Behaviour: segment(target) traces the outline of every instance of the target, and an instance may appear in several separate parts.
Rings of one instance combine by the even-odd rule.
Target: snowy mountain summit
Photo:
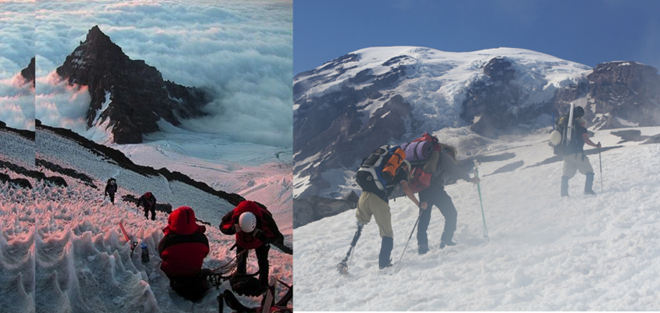
[[[529,133],[552,126],[552,115],[564,114],[571,103],[585,107],[587,124],[592,130],[633,126],[660,126],[660,77],[655,68],[633,62],[611,62],[599,64],[595,69],[545,54],[524,49],[502,48],[460,53],[447,52],[421,47],[374,47],[356,51],[330,61],[315,69],[298,74],[294,79],[294,173],[296,177],[294,197],[301,198],[320,194],[334,196],[328,177],[331,172],[356,170],[359,162],[378,146],[388,143],[399,144],[412,140],[425,132],[436,132],[442,129],[462,130],[462,134],[475,135],[481,141],[512,133]],[[457,142],[459,153],[470,154],[477,143]]]
[[[87,85],[92,100],[86,115],[87,128],[106,123],[111,126],[115,144],[142,143],[142,134],[158,131],[157,121],[162,119],[176,126],[182,119],[204,115],[200,108],[208,102],[207,95],[197,88],[187,87],[163,80],[161,73],[154,67],[148,65],[142,60],[132,60],[97,27],[93,26],[89,31],[86,38],[66,59],[62,66],[57,68],[56,73],[67,80],[69,84]]]

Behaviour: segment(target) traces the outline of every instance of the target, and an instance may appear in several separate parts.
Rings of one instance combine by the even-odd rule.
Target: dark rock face
[[[660,78],[656,68],[633,62],[609,62],[598,64],[591,74],[587,76],[589,80],[589,96],[593,102],[587,106],[591,110],[586,110],[589,114],[593,110],[595,114],[608,114],[608,116],[592,121],[598,124],[604,129],[618,128],[624,126],[617,118],[623,119],[641,126],[656,126],[660,124]]]
[[[348,200],[340,199],[331,199],[315,196],[311,196],[305,199],[294,199],[294,217],[293,226],[294,228],[305,225],[309,223],[320,219],[326,217],[335,215],[351,209],[356,208],[358,197],[353,192],[353,196],[349,196]]]
[[[31,82],[34,88],[36,86],[35,83],[35,58],[34,56],[31,60],[30,64],[25,69],[21,70],[21,75],[27,82]]]
[[[342,167],[349,168],[358,160],[367,156],[376,148],[388,143],[391,138],[401,138],[405,132],[405,119],[410,119],[411,106],[399,95],[389,96],[389,100],[368,119],[359,111],[364,107],[358,107],[357,103],[365,103],[364,106],[371,104],[371,100],[381,99],[384,95],[381,91],[389,88],[405,74],[406,66],[399,66],[380,76],[374,76],[370,69],[362,71],[350,79],[350,83],[357,84],[365,81],[372,80],[370,85],[359,90],[348,87],[343,88],[340,92],[332,93],[320,97],[308,98],[296,92],[333,79],[345,72],[348,66],[329,77],[314,79],[302,80],[294,85],[294,102],[300,105],[294,123],[294,163],[301,164],[301,161],[316,154],[327,155],[317,166],[304,169],[294,167],[294,172],[298,172],[302,175],[310,175],[312,186],[301,197],[315,194],[331,185],[319,175],[326,169]],[[350,54],[327,63],[323,68],[298,74],[297,78],[309,76],[344,62],[356,61],[357,55]],[[390,64],[394,64],[398,60],[389,60]],[[362,121],[366,119],[366,125]]]
[[[32,186],[27,179],[20,178],[12,179],[9,175],[2,173],[0,173],[0,182],[7,183],[9,183],[9,187],[16,187],[26,189],[32,189]]]
[[[201,108],[208,102],[206,94],[197,88],[184,87],[168,81],[164,81],[160,72],[155,68],[146,64],[143,60],[132,60],[95,25],[89,31],[86,38],[66,59],[62,66],[57,68],[57,73],[71,84],[87,85],[92,99],[87,114],[88,128],[93,126],[96,113],[106,100],[106,92],[110,93],[110,105],[100,116],[100,120],[110,119],[115,142],[121,144],[142,142],[142,134],[158,131],[157,121],[161,118],[174,125],[181,124],[176,115],[185,118],[203,115]]]

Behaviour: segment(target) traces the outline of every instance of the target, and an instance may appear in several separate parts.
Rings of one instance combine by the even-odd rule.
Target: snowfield
[[[174,208],[187,204],[194,209],[198,218],[208,223],[206,233],[210,243],[210,252],[203,267],[216,268],[229,262],[236,254],[228,249],[234,244],[234,236],[223,235],[217,227],[223,214],[234,207],[224,200],[183,183],[169,182],[163,177],[147,177],[122,168],[79,146],[75,142],[42,129],[36,133],[38,150],[34,151],[35,143],[12,134],[0,130],[0,160],[14,164],[28,166],[36,157],[66,168],[73,169],[92,178],[95,188],[78,179],[40,167],[36,168],[47,176],[62,176],[69,187],[55,186],[17,173],[5,167],[1,170],[12,178],[26,178],[32,185],[33,189],[19,189],[0,183],[0,296],[0,306],[3,312],[217,312],[216,295],[229,287],[227,281],[217,289],[212,289],[199,304],[186,301],[171,291],[168,279],[160,269],[157,246],[163,236],[162,229],[167,225],[167,214],[158,211],[155,221],[145,219],[142,210],[138,211],[132,203],[121,201],[121,197],[128,194],[138,197],[147,190],[152,191],[160,203],[170,203]],[[288,283],[292,283],[292,257],[272,248],[270,254],[271,274]],[[130,236],[149,247],[150,262],[141,263],[139,247],[132,256],[131,249],[121,233],[118,224],[122,221]],[[114,206],[102,195],[106,179],[111,176],[116,177],[119,187]],[[238,297],[246,306],[258,306],[261,298]],[[255,255],[251,253],[248,259],[248,272],[254,272],[258,269]],[[292,246],[292,236],[286,236],[286,244]],[[277,290],[281,297],[286,290],[281,288]]]
[[[419,256],[414,233],[404,253],[404,248],[418,217],[418,208],[404,197],[390,202],[394,232],[393,267],[379,271],[377,263],[381,242],[374,220],[365,227],[348,264],[349,274],[342,277],[335,268],[345,256],[356,229],[355,209],[294,229],[296,246],[294,275],[297,311],[363,311],[459,311],[603,310],[607,311],[660,310],[660,173],[660,144],[641,145],[637,142],[619,143],[620,138],[610,134],[612,130],[600,130],[590,139],[602,142],[605,147],[622,146],[602,153],[602,177],[597,153],[588,156],[596,173],[594,185],[597,196],[583,196],[585,176],[579,173],[570,181],[569,198],[559,197],[562,162],[538,165],[553,154],[547,144],[547,134],[519,138],[517,144],[502,141],[490,145],[495,154],[512,152],[515,156],[506,160],[484,162],[480,167],[482,199],[489,236],[486,241],[477,187],[464,181],[445,187],[458,211],[457,229],[454,238],[458,245],[440,250],[439,244],[445,221],[438,209],[434,207],[428,232],[430,252]],[[524,160],[524,165],[512,171],[493,174],[499,168]],[[660,127],[640,128],[643,135],[660,134]]]

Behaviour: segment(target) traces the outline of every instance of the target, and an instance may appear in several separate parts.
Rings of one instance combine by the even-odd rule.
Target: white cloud
[[[285,146],[292,145],[292,68],[293,48],[292,5],[290,1],[226,1],[219,3],[212,1],[173,2],[141,1],[95,3],[77,2],[46,2],[38,1],[36,21],[37,76],[47,76],[63,63],[66,57],[84,40],[89,29],[96,25],[132,59],[140,59],[162,72],[163,78],[179,84],[211,90],[219,97],[206,108],[214,116],[185,121],[182,125],[188,129],[203,132],[220,134],[237,140]],[[67,98],[56,98],[48,101],[65,101],[60,105],[67,105]],[[37,116],[52,116],[50,112]],[[244,130],[245,125],[250,125],[250,130]]]

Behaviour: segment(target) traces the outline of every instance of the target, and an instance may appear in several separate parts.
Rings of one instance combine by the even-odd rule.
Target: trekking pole
[[[418,216],[418,218],[415,224],[414,225],[413,230],[412,230],[407,242],[405,246],[399,261],[398,260],[396,271],[395,269],[395,273],[397,273],[400,267],[401,262],[406,249],[413,234],[420,219],[421,215],[421,209],[422,211],[421,207]],[[427,209],[431,209],[429,208],[427,207]]]
[[[598,148],[599,154],[599,165],[600,169],[601,185],[601,193],[603,193],[603,182],[602,165],[601,152],[601,148]]]
[[[355,246],[361,234],[362,226],[363,228],[364,224],[358,223],[358,228],[352,240],[351,245],[351,246],[348,251],[346,256],[337,266],[338,271],[342,274],[346,274],[348,273],[347,264],[348,260],[351,255],[351,253]]]
[[[489,241],[486,220],[485,221],[485,216],[483,208],[483,203],[480,188],[480,184],[481,183],[477,182],[478,192],[480,201],[482,217],[483,221],[484,229],[484,236],[486,239],[488,243]],[[475,169],[475,177],[479,178],[478,172],[477,161],[478,160],[474,159]]]

